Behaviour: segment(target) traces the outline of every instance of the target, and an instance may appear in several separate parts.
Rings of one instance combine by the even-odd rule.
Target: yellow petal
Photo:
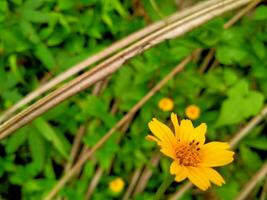
[[[173,154],[173,149],[168,146],[164,145],[162,145],[162,142],[155,137],[151,135],[147,135],[146,138],[148,141],[152,141],[157,142],[157,143],[161,148],[161,150],[160,151],[164,154],[174,159],[175,159],[174,152]]]
[[[230,147],[228,143],[224,142],[218,142],[214,141],[216,142],[211,142],[204,145],[202,148],[203,149],[211,151],[219,150],[223,150],[230,149]]]
[[[159,144],[160,142],[157,138],[151,135],[147,135],[145,138],[146,140],[156,142]]]
[[[211,168],[204,168],[202,169],[203,171],[210,181],[219,186],[223,186],[221,185],[225,183],[225,182],[222,176],[215,170]]]
[[[234,157],[233,159],[234,152],[230,151],[226,151],[222,153],[221,152],[219,153],[213,154],[212,156],[208,155],[203,156],[200,163],[199,162],[199,166],[208,167],[217,167],[226,165],[231,163],[232,161],[233,163]]]
[[[191,182],[195,185],[202,190],[207,190],[210,186],[210,182],[206,175],[205,174],[201,169],[201,168],[192,167],[188,167],[189,174],[188,177]]]
[[[228,150],[230,147],[228,143],[220,142],[211,142],[206,144],[201,147],[200,152],[201,161],[199,164],[199,166],[210,167],[214,167],[226,165],[232,162],[234,153],[233,151]]]
[[[176,173],[175,180],[176,182],[180,182],[184,180],[184,179],[188,177],[188,171],[186,167],[182,166],[181,165],[181,170],[177,175]]]
[[[188,142],[190,138],[191,139],[192,138],[192,134],[194,134],[194,128],[192,124],[191,120],[182,120],[180,126],[180,141],[183,142]]]
[[[175,136],[178,140],[180,137],[180,132],[179,125],[177,117],[177,115],[173,113],[171,113],[171,120],[173,124],[173,126],[175,130]]]
[[[170,167],[170,174],[176,175],[175,176],[175,181],[180,182],[184,180],[186,177],[187,179],[188,173],[188,171],[186,167],[179,165],[178,161],[173,161]]]
[[[167,156],[168,156],[173,159],[175,159],[175,155],[173,149],[169,147],[168,147],[165,145],[161,145],[161,150],[160,151]]]
[[[205,136],[207,129],[207,125],[204,123],[201,124],[197,127],[194,129],[194,137],[195,141],[198,141],[201,147],[205,142]]]
[[[152,133],[164,143],[166,144],[164,145],[169,145],[173,146],[175,144],[176,140],[172,132],[169,127],[157,120],[158,119],[153,118],[153,121],[149,122],[149,124],[148,125]]]

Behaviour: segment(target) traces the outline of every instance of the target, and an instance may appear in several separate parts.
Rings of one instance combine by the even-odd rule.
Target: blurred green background
[[[154,116],[167,123],[171,111],[165,112],[158,107],[159,100],[167,96],[174,101],[174,110],[181,118],[185,118],[185,108],[192,103],[201,108],[201,116],[193,122],[195,126],[204,121],[208,126],[207,141],[216,140],[227,141],[252,117],[256,116],[263,107],[266,100],[267,90],[267,6],[263,3],[228,30],[223,28],[223,24],[233,16],[235,11],[215,19],[180,38],[165,42],[132,59],[109,78],[107,85],[99,96],[92,95],[92,88],[75,96],[56,107],[0,143],[0,199],[42,199],[62,175],[68,159],[75,135],[80,126],[84,125],[85,131],[81,144],[91,147],[139,100],[161,79],[184,58],[198,48],[204,49],[198,59],[191,63],[165,86],[135,115],[125,133],[117,133],[99,150],[94,154],[93,159],[87,162],[80,174],[71,180],[60,192],[60,196],[69,199],[83,199],[99,166],[103,171],[99,182],[90,199],[121,199],[135,171],[147,167],[152,170],[152,175],[147,184],[144,192],[135,195],[132,199],[141,200],[151,199],[169,170],[170,159],[162,157],[157,166],[153,167],[150,160],[158,150],[155,144],[144,140],[149,131],[147,124]],[[0,114],[30,92],[70,67],[127,35],[181,9],[180,1],[170,0],[162,1],[143,0],[76,0],[0,0]],[[200,193],[190,190],[184,195],[183,199],[233,199],[261,166],[266,158],[267,143],[266,128],[266,119],[261,124],[254,128],[247,137],[238,144],[234,163],[219,170],[226,179],[226,184],[219,188],[215,186],[208,192]],[[121,194],[114,194],[108,189],[109,183],[114,177],[121,177],[125,183],[125,187]],[[216,52],[204,73],[199,72],[200,65],[211,48]],[[261,194],[264,182],[260,183],[252,192],[251,199],[257,199]],[[172,194],[179,188],[179,184],[173,183],[166,193]],[[115,115],[109,111],[116,106]],[[194,4],[198,1],[189,1],[188,4]]]

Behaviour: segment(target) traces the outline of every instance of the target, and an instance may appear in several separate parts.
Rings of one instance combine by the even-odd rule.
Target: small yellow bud
[[[193,120],[197,120],[195,119],[199,118],[200,114],[200,108],[198,106],[194,105],[190,105],[186,107],[185,112],[186,116],[190,119]]]
[[[173,110],[174,106],[174,103],[172,99],[170,98],[163,98],[159,101],[158,106],[162,111],[169,111]]]
[[[118,177],[119,178],[116,178],[113,180],[109,182],[109,188],[112,192],[116,193],[120,193],[123,189],[125,184],[122,178]]]

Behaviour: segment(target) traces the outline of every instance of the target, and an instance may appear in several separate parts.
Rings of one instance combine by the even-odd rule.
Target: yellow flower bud
[[[195,119],[199,118],[200,114],[200,108],[198,106],[194,105],[190,105],[186,107],[185,112],[186,116],[190,119],[193,120],[197,120]]]
[[[117,193],[121,192],[123,189],[125,184],[122,178],[118,177],[119,178],[116,178],[113,180],[109,182],[109,188],[112,192]]]
[[[163,98],[159,101],[158,106],[162,111],[169,111],[173,110],[174,106],[174,103],[172,99],[170,98]]]

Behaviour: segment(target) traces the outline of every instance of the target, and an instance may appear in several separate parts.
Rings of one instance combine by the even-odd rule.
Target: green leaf
[[[237,196],[240,191],[239,184],[237,182],[233,181],[230,182],[226,184],[221,187],[217,187],[216,189],[216,193],[219,195],[220,199],[226,200],[229,199],[233,199]]]
[[[217,49],[216,53],[216,57],[220,62],[224,64],[228,64],[239,63],[244,60],[247,55],[247,52],[241,48],[236,47],[234,46],[220,45]]]
[[[266,137],[262,136],[264,137],[251,138],[244,141],[244,145],[245,144],[250,147],[256,148],[257,149],[266,151],[267,149],[267,137]]]
[[[50,13],[44,13],[39,11],[28,9],[24,9],[22,14],[22,18],[26,20],[26,21],[38,23],[48,23],[50,18]]]
[[[240,80],[239,82],[234,85],[228,90],[227,95],[230,97],[238,97],[246,95],[249,93],[249,87],[248,82],[244,80]]]
[[[230,69],[227,69],[227,68],[223,70],[223,72],[224,80],[227,86],[229,86],[237,82],[238,81],[238,77],[234,71]]]
[[[258,40],[254,39],[251,44],[252,44],[252,48],[259,59],[264,59],[266,54],[265,55],[266,49],[264,43]]]
[[[57,5],[59,10],[68,10],[72,8],[74,6],[75,2],[76,1],[70,0],[60,0],[59,2],[58,0],[58,5]]]
[[[11,183],[19,185],[23,185],[35,176],[36,176],[38,172],[33,164],[32,163],[25,166],[18,166],[16,169],[15,173],[11,175],[10,180]]]
[[[17,61],[17,55],[12,54],[12,55],[9,56],[8,59],[10,67],[15,76],[16,76],[17,80],[23,83],[24,83],[23,75],[22,74],[18,66]]]
[[[34,53],[37,58],[42,62],[47,69],[51,70],[55,65],[55,60],[51,52],[47,46],[41,43],[37,45]]]
[[[50,37],[48,38],[47,43],[48,46],[56,46],[60,44],[66,39],[68,35],[68,31],[63,27],[57,27]]]
[[[220,109],[220,114],[216,122],[216,126],[220,126],[238,123],[247,118],[255,115],[258,114],[263,105],[264,101],[264,96],[260,93],[256,91],[249,91],[248,88],[248,83],[242,80],[241,81],[234,85],[228,92],[228,96],[229,96],[222,104],[221,111]]]
[[[119,147],[117,143],[116,142],[116,135],[115,135],[110,139],[109,139],[103,147],[98,151],[97,151],[95,155],[98,160],[99,160],[100,164],[103,169],[108,169],[111,163],[114,154],[119,151]],[[120,133],[116,133],[114,134],[118,134]]]
[[[33,122],[36,127],[38,130],[47,141],[51,142],[57,151],[66,159],[68,159],[68,152],[63,143],[60,139],[60,138],[52,127],[42,118],[38,118]]]
[[[267,19],[267,6],[263,5],[261,6],[259,6],[256,10],[253,17],[255,20],[263,20]]]
[[[5,147],[7,153],[13,153],[18,150],[18,148],[24,144],[27,138],[28,128],[29,127],[25,127],[21,129],[20,129],[8,139],[6,144]]]
[[[261,159],[256,152],[253,151],[249,148],[243,145],[240,148],[240,152],[243,163],[244,161],[244,166],[245,166],[250,169],[255,171],[259,169],[262,163]]]
[[[34,26],[30,22],[25,20],[21,20],[19,24],[22,32],[25,38],[26,38],[31,42],[35,44],[39,43],[40,41],[40,39],[36,31]]]
[[[32,156],[33,162],[35,165],[38,171],[42,169],[44,165],[45,159],[45,145],[44,140],[38,132],[34,131],[35,129],[32,128],[29,132],[28,135],[28,139],[30,151]]]

